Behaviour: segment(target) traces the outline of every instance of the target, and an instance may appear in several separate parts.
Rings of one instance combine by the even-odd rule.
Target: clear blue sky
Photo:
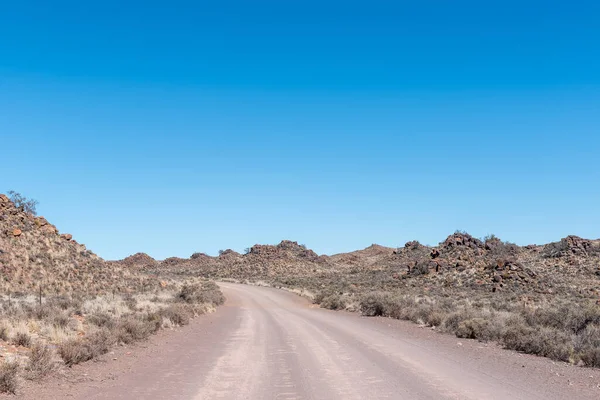
[[[255,243],[276,243],[283,239],[297,240],[321,253],[349,251],[376,243],[396,247],[413,238],[434,245],[459,228],[479,237],[491,233],[520,244],[549,242],[571,234],[600,238],[600,3],[596,1],[289,1],[173,1],[31,2],[3,2],[0,11],[0,193],[13,189],[40,200],[39,213],[107,259],[120,258],[141,250],[159,258],[232,248],[240,251]]]

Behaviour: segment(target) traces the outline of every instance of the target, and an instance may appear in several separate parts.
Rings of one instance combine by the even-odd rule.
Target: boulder
[[[58,234],[58,230],[57,229],[54,225],[48,224],[47,225],[41,226],[40,230],[45,233],[52,234]]]
[[[35,222],[38,227],[42,227],[47,225],[49,224],[47,220],[43,217],[40,216],[35,218]]]
[[[448,237],[441,245],[443,249],[451,249],[459,247],[477,248],[481,249],[485,247],[481,240],[477,239],[466,233],[456,232]]]

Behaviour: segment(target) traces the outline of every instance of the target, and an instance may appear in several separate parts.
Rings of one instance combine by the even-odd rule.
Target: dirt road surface
[[[63,397],[89,400],[140,399],[286,399],[512,399],[600,399],[600,370],[580,368],[536,357],[503,350],[496,346],[439,334],[429,329],[405,322],[382,318],[368,318],[349,313],[321,310],[296,295],[275,289],[224,283],[222,287],[229,301],[215,314],[202,318],[199,322],[180,332],[174,332],[166,348],[138,359],[124,372],[105,380],[90,383],[82,390],[76,390]],[[111,368],[108,361],[104,368]]]

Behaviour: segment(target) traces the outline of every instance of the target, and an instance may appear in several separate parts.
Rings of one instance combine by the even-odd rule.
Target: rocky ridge
[[[437,246],[426,246],[416,241],[407,242],[403,247],[395,249],[374,244],[362,250],[330,256],[320,255],[296,242],[285,240],[277,245],[253,245],[244,255],[231,250],[224,251],[216,258],[198,252],[188,259],[168,259],[148,268],[149,272],[167,274],[197,275],[213,278],[225,278],[274,281],[296,286],[307,280],[321,281],[340,280],[352,282],[353,286],[410,287],[448,290],[464,288],[492,292],[536,293],[575,292],[587,297],[600,297],[600,241],[583,239],[576,236],[569,236],[558,242],[540,246],[534,245],[521,247],[493,236],[483,239],[477,239],[464,232],[454,232]]]

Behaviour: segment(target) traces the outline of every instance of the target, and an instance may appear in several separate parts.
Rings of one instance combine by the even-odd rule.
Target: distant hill
[[[167,274],[255,280],[264,280],[292,286],[313,286],[315,281],[326,287],[329,282],[348,282],[349,287],[373,286],[385,288],[392,287],[413,287],[420,286],[444,290],[467,288],[482,291],[500,291],[550,293],[554,291],[577,292],[584,296],[600,296],[600,241],[584,239],[576,236],[569,236],[557,242],[541,245],[519,246],[501,240],[493,236],[482,240],[463,232],[455,232],[437,246],[425,246],[415,241],[408,242],[402,248],[391,248],[374,244],[362,250],[328,256],[320,255],[296,242],[285,240],[277,245],[253,245],[245,255],[228,249],[215,258],[202,253],[197,253],[188,259],[172,258],[156,263],[145,263],[144,270],[156,274]]]

